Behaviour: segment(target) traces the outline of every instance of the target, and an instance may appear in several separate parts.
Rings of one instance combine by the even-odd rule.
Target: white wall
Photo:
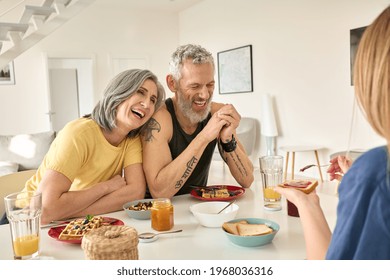
[[[46,57],[87,58],[93,58],[95,62],[94,85],[95,102],[100,98],[106,85],[113,74],[113,68],[109,58],[146,58],[149,64],[148,66],[160,79],[165,85],[165,77],[168,66],[169,56],[178,44],[178,14],[153,10],[144,10],[132,7],[130,2],[126,0],[98,0],[32,48],[14,60],[16,84],[11,86],[0,85],[0,134],[4,135],[20,133],[30,133],[50,130],[48,115],[48,103],[47,99],[48,89]]]
[[[253,61],[254,91],[250,93],[220,95],[217,87],[214,94],[214,101],[234,104],[242,116],[253,117],[260,121],[260,94],[267,93],[274,97],[280,136],[277,139],[277,145],[319,145],[327,148],[320,152],[321,161],[328,161],[330,154],[347,148],[353,103],[353,88],[350,84],[349,30],[367,25],[389,4],[389,0],[293,0],[254,1],[250,0],[206,0],[180,14],[180,43],[197,43],[207,48],[217,57],[218,52],[250,44],[253,49]],[[368,148],[383,143],[359,116],[353,131],[352,148]],[[296,154],[296,169],[314,162],[314,154]],[[258,156],[265,154],[265,143],[263,137],[257,152]],[[316,170],[304,172],[308,175],[318,176]]]
[[[46,68],[44,54],[69,57],[95,57],[95,99],[99,98],[111,75],[110,57],[146,57],[150,68],[164,81],[168,66],[169,56],[179,43],[192,43],[201,44],[217,56],[217,52],[250,44],[253,48],[254,91],[250,93],[219,95],[217,86],[214,96],[215,101],[235,104],[242,116],[254,117],[260,121],[260,94],[267,93],[273,96],[276,102],[280,135],[277,140],[277,145],[293,145],[316,144],[326,147],[320,154],[322,161],[327,161],[330,153],[348,148],[349,129],[352,115],[353,89],[350,85],[349,54],[349,30],[369,24],[390,2],[386,0],[272,0],[205,0],[177,15],[165,12],[149,10],[145,11],[133,7],[125,0],[97,0],[94,4],[15,60],[16,86],[0,86],[0,134],[7,134],[44,131],[49,129],[48,117],[44,114],[48,111]],[[368,148],[384,142],[371,131],[359,115],[354,127],[351,148]],[[314,158],[309,154],[297,154],[297,168],[313,162]],[[265,153],[263,138],[258,143],[258,156]],[[306,174],[317,176],[313,169]]]

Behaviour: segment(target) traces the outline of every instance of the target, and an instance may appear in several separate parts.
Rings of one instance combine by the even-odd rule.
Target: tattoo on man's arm
[[[243,176],[247,176],[248,174],[248,173],[235,149],[233,152],[229,153],[225,153],[220,142],[221,141],[217,141],[218,145],[219,152],[222,158],[227,165],[228,161],[228,156],[230,157],[236,166],[239,171]],[[235,158],[233,155],[233,154],[237,156]]]
[[[223,149],[221,144],[220,141],[217,141],[217,144],[219,152],[221,157],[224,161],[226,164],[227,162],[227,156],[223,156],[226,154]]]
[[[153,136],[153,131],[155,131],[160,132],[161,128],[161,125],[153,118],[151,118],[143,134],[145,142],[152,142],[154,137]]]
[[[176,182],[175,187],[177,189],[181,188],[183,185],[185,180],[183,179],[187,179],[191,174],[194,168],[194,166],[198,161],[199,160],[195,157],[191,157],[193,158],[188,162],[187,162],[185,171],[184,172],[179,181]]]
[[[239,171],[243,176],[247,176],[248,174],[248,173],[238,154],[237,155],[236,151],[235,151],[232,153],[228,153],[234,163]],[[236,155],[234,158],[233,153]]]

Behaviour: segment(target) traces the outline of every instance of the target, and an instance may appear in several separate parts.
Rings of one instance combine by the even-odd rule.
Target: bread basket
[[[113,225],[111,226],[105,226],[92,230],[83,237],[81,246],[84,251],[86,259],[93,260],[138,260],[138,233],[134,228],[122,225],[118,226]]]

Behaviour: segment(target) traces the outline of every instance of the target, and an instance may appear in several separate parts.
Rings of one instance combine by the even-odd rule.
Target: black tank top
[[[197,128],[193,134],[189,135],[182,129],[178,121],[175,113],[172,99],[169,98],[165,101],[167,109],[171,115],[173,128],[173,133],[171,141],[169,143],[172,159],[174,159],[184,151],[190,143],[200,132],[207,124],[211,117],[211,112],[206,119],[199,123]],[[217,141],[216,139],[208,144],[201,157],[198,163],[190,176],[183,186],[176,195],[180,195],[190,193],[191,189],[190,186],[193,185],[207,185],[208,176],[211,162]]]

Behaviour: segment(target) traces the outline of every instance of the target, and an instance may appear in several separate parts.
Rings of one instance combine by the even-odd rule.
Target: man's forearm
[[[190,176],[197,165],[202,154],[207,146],[208,142],[201,138],[196,137],[190,144],[179,156],[164,167],[158,174],[153,183],[148,182],[151,193],[153,197],[171,197],[175,195],[183,186]]]
[[[237,146],[233,151],[229,152],[224,151],[220,142],[218,142],[218,147],[221,155],[223,159],[227,164],[233,176],[240,185],[244,187],[250,187],[254,179],[253,174],[253,165],[244,151],[242,146],[238,143]]]
[[[192,173],[195,167],[198,162],[198,158],[194,157],[192,157],[190,161],[187,162],[186,168],[184,172],[178,181],[176,181],[175,187],[176,189],[180,189],[184,184]]]

